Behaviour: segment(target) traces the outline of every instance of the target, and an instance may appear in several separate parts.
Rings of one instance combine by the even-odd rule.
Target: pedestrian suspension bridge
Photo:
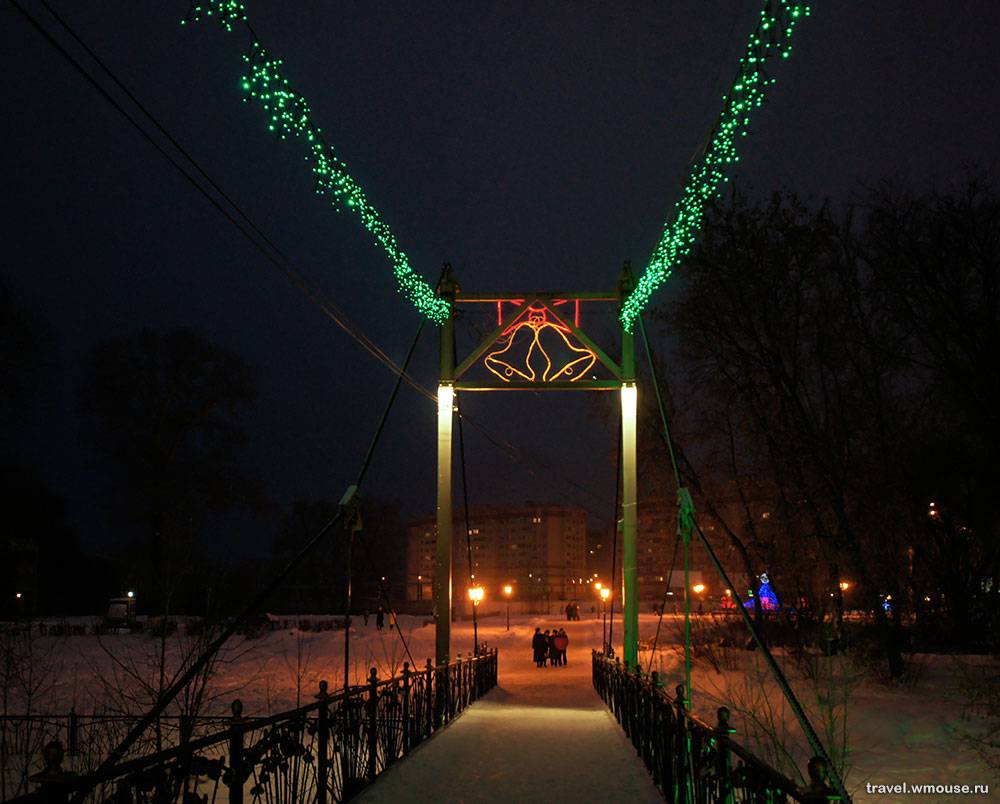
[[[352,325],[274,246],[178,144],[169,138],[230,206],[224,213],[257,247],[268,244],[267,258],[363,346],[398,375],[355,482],[345,492],[338,512],[269,584],[262,587],[93,772],[79,776],[62,771],[62,745],[50,744],[35,791],[19,802],[192,802],[481,801],[603,801],[754,802],[850,800],[829,756],[746,611],[741,598],[702,530],[678,465],[642,315],[655,292],[681,264],[698,236],[707,203],[717,195],[751,120],[773,82],[769,69],[790,56],[792,35],[810,7],[794,0],[766,0],[718,115],[652,256],[637,277],[628,263],[601,289],[467,291],[448,265],[433,285],[414,270],[392,232],[314,120],[310,105],[284,75],[282,62],[259,41],[242,0],[192,0],[184,25],[213,22],[226,34],[248,36],[242,84],[248,102],[262,107],[269,132],[300,144],[314,175],[316,194],[356,217],[388,258],[403,297],[421,313],[421,324],[405,361],[398,365]],[[462,659],[451,636],[455,604],[453,469],[455,423],[461,443],[461,397],[468,393],[523,391],[609,392],[620,396],[620,497],[614,505],[622,541],[622,565],[614,570],[612,604],[622,601],[621,653],[611,635],[596,638],[594,622],[567,623],[573,648],[568,666],[526,675],[521,667],[531,665],[526,645],[522,655],[481,648],[475,618],[472,651]],[[261,718],[245,718],[237,701],[225,727],[152,755],[134,755],[137,741],[245,621],[264,610],[270,596],[323,539],[344,539],[349,574],[362,572],[357,558],[369,559],[358,510],[363,482],[402,382],[414,383],[408,367],[426,321],[439,327],[440,369],[437,393],[437,548],[433,582],[435,657],[420,664],[403,641],[408,660],[399,676],[379,678],[374,668],[364,684],[350,683],[350,583],[346,600],[344,687],[334,691],[322,683],[313,701],[295,710]],[[794,713],[812,750],[804,787],[784,777],[741,745],[725,708],[698,716],[692,712],[688,551],[693,540],[701,540]],[[637,403],[639,393],[653,393],[661,418],[664,458],[671,463],[677,487],[678,543],[683,551],[685,678],[664,679],[640,667],[636,544],[638,524]],[[496,312],[496,325],[469,353],[457,354],[454,321],[462,305],[485,305]],[[613,305],[618,315],[619,343],[601,345],[585,328],[592,305]],[[650,386],[639,388],[636,336],[649,366]],[[383,585],[381,603],[395,622],[393,602]],[[222,212],[222,200],[195,186]]]

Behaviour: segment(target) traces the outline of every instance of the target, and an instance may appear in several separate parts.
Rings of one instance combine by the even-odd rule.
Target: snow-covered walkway
[[[663,802],[642,763],[591,685],[590,651],[601,642],[601,623],[591,620],[569,623],[553,619],[551,625],[565,627],[570,638],[567,666],[538,669],[533,665],[529,643],[518,649],[508,644],[500,647],[499,687],[471,707],[454,722],[383,775],[357,799],[362,802],[576,802]]]

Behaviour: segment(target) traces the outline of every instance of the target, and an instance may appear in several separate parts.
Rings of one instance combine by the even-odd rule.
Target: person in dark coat
[[[554,651],[552,642],[553,636],[549,629],[546,629],[544,633],[545,645],[543,657],[543,667],[547,663],[550,665],[554,665]]]
[[[380,606],[377,611],[376,618],[376,626],[377,630],[381,632],[384,628],[384,611]]]
[[[544,637],[541,632],[541,629],[536,627],[532,640],[533,659],[537,667],[543,667],[545,660],[546,642]]]

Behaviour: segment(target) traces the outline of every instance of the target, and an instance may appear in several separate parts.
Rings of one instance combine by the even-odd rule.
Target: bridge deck
[[[535,668],[523,625],[516,639],[489,640],[500,647],[499,688],[471,707],[459,719],[384,774],[356,800],[363,802],[581,802],[663,802],[643,765],[591,686],[590,649],[601,645],[601,623],[593,620],[568,623],[553,617],[542,626],[565,627],[570,638],[567,667]]]

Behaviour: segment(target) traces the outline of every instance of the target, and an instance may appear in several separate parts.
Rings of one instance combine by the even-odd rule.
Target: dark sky
[[[642,268],[727,87],[761,3],[754,0],[623,3],[562,2],[282,3],[250,0],[250,18],[263,43],[284,60],[286,74],[310,101],[316,119],[391,227],[416,268],[431,279],[448,259],[465,289],[604,289],[613,286],[624,257]],[[151,328],[193,327],[243,356],[257,371],[260,401],[249,421],[251,453],[277,504],[301,497],[338,497],[356,472],[394,378],[290,285],[7,4],[0,5],[3,75],[4,277],[52,326],[60,365],[37,423],[38,458],[56,491],[66,497],[85,546],[101,546],[107,540],[93,467],[79,444],[74,408],[80,356],[96,341]],[[921,188],[956,180],[966,162],[996,168],[1000,5],[994,0],[885,0],[881,2],[819,2],[797,31],[793,58],[775,69],[778,82],[755,117],[735,177],[754,192],[793,187],[808,199],[846,201],[859,185],[894,176]],[[248,36],[207,23],[181,28],[187,2],[52,2],[54,6],[297,265],[385,350],[401,361],[420,320],[398,293],[387,261],[354,218],[314,196],[300,144],[267,135],[259,107],[243,103],[239,83]],[[554,501],[586,505],[596,517],[609,516],[613,501],[613,428],[584,394],[496,394],[466,399],[468,415],[521,452],[517,461],[489,444],[479,429],[466,432],[472,502]],[[416,393],[404,389],[371,473],[369,493],[401,500],[408,514],[430,513],[434,502],[434,407]],[[427,330],[413,372],[431,388],[437,380],[436,332]],[[238,551],[259,549],[263,534],[228,525],[213,542]],[[39,2],[22,0],[44,25],[66,40]]]

